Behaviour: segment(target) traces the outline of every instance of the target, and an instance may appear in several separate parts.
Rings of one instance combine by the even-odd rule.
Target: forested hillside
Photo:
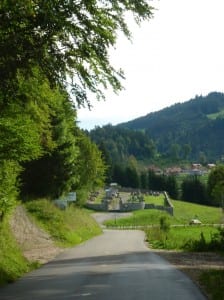
[[[224,141],[222,137],[224,126],[224,94],[215,92],[213,92],[205,97],[199,96],[184,103],[179,103],[155,113],[148,114],[144,117],[122,124],[120,126],[137,130],[145,130],[146,134],[154,140],[160,153],[164,154],[189,158],[195,160],[217,160],[223,155]]]
[[[138,159],[148,160],[156,157],[162,159],[167,159],[177,162],[182,160],[189,161],[197,161],[201,163],[214,162],[221,159],[224,154],[224,142],[223,138],[224,122],[224,93],[213,92],[206,96],[198,96],[184,103],[180,103],[176,104],[157,112],[152,113],[134,120],[114,126],[105,126],[101,128],[96,128],[89,133],[91,137],[98,145],[103,141],[113,161],[123,160],[126,157],[133,155]],[[134,147],[127,147],[130,145],[134,145]],[[146,147],[149,151],[144,151]]]

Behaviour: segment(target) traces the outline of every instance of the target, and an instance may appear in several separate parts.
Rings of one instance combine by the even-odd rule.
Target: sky
[[[156,8],[153,19],[142,23],[140,27],[134,23],[132,19],[128,20],[132,34],[132,43],[120,34],[115,49],[110,50],[110,61],[114,67],[123,69],[126,78],[122,83],[125,89],[117,94],[105,89],[106,100],[98,102],[91,94],[90,101],[93,106],[91,111],[86,108],[78,109],[78,116],[79,126],[84,129],[90,130],[97,126],[102,126],[108,124],[114,125],[135,119],[151,112],[157,111],[174,104],[187,101],[198,95],[206,95],[212,91],[224,92],[224,0],[152,0],[150,4]]]

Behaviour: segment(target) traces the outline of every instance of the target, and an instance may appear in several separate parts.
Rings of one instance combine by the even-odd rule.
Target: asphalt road
[[[190,279],[181,272],[177,270],[165,260],[151,252],[146,246],[144,242],[144,234],[140,231],[125,231],[105,230],[104,234],[94,238],[74,248],[67,250],[61,254],[54,260],[37,270],[30,273],[16,282],[4,288],[0,289],[0,300],[73,300],[77,299],[100,300],[142,300],[146,299],[159,300],[202,300],[206,299],[200,292]]]

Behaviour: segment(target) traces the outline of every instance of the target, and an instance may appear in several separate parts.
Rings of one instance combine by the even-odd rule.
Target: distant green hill
[[[201,162],[213,162],[219,160],[224,154],[224,93],[213,92],[205,96],[196,96],[195,98],[183,103],[179,103],[163,109],[157,112],[150,113],[144,116],[116,126],[108,125],[101,128],[100,127],[90,132],[90,136],[97,144],[104,143],[109,153],[116,152],[118,161],[123,156],[133,155],[138,159],[146,159],[155,157],[155,155],[175,160],[187,160]],[[112,160],[115,158],[112,153]]]
[[[165,154],[171,154],[175,149],[175,144],[181,151],[189,145],[190,149],[189,158],[198,160],[203,158],[209,160],[218,160],[224,153],[224,94],[215,92],[214,92],[204,97],[199,96],[184,103],[179,103],[159,111],[147,115],[126,123],[118,125],[123,128],[128,128],[134,130],[144,130],[146,134],[152,138],[156,144],[159,152]]]

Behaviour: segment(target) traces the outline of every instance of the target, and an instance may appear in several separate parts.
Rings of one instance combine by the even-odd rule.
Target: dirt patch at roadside
[[[52,259],[61,252],[64,250],[56,246],[54,242],[48,234],[43,230],[37,226],[34,222],[28,215],[25,210],[23,206],[18,206],[15,210],[10,220],[10,225],[13,233],[16,239],[22,250],[24,256],[30,261],[36,261],[40,263],[46,263]]]
[[[217,253],[205,252],[182,252],[178,251],[156,250],[153,249],[152,251],[161,256],[167,260],[177,268],[179,269],[191,278],[207,297],[209,299],[211,299],[210,295],[207,294],[204,286],[200,284],[199,278],[203,271],[210,270],[224,270],[224,256]]]

